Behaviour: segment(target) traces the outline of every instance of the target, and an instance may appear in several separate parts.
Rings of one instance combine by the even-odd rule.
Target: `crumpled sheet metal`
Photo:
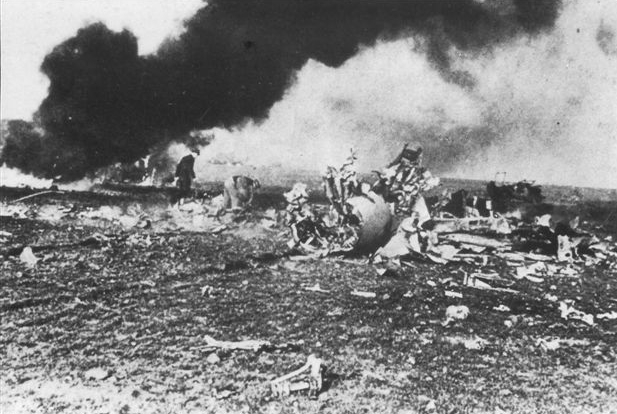
[[[359,254],[372,252],[390,238],[393,216],[389,207],[381,197],[374,194],[355,196],[348,199],[345,205],[348,211],[342,223],[340,216],[334,211],[321,217],[311,209],[309,205],[299,199],[289,205],[287,220],[292,232],[293,245],[309,249],[326,249],[331,252],[342,251]]]
[[[492,232],[498,234],[507,235],[512,233],[512,228],[505,217],[498,216],[496,217],[450,218],[433,219],[431,230],[437,233],[453,233],[467,231],[483,231]]]
[[[411,163],[404,160],[398,164],[387,168],[378,173],[379,177],[378,181],[372,186],[372,190],[383,196],[386,201],[391,204],[395,214],[400,215],[410,215],[414,210],[417,199],[424,192],[438,186],[440,182],[439,178],[435,177],[427,170],[414,162]]]
[[[293,245],[320,249],[326,253],[340,252],[367,253],[391,259],[407,255],[439,263],[460,260],[467,252],[478,253],[487,250],[499,252],[519,248],[523,245],[548,250],[554,247],[559,261],[571,261],[580,238],[573,225],[566,229],[558,223],[553,230],[549,215],[540,217],[533,227],[523,227],[520,220],[493,211],[492,200],[476,196],[470,197],[462,190],[456,193],[459,199],[450,198],[450,204],[460,204],[461,216],[449,214],[444,206],[445,199],[430,202],[430,209],[422,194],[439,183],[420,163],[421,150],[412,150],[405,148],[395,160],[379,172],[377,181],[372,185],[360,182],[354,164],[356,157],[353,151],[340,169],[329,166],[323,178],[324,188],[330,204],[329,213],[319,212],[307,202],[309,196],[301,193],[307,189],[296,187],[288,195],[288,222],[293,234]],[[538,189],[525,181],[512,187],[489,185],[496,198],[533,196],[539,201]],[[291,197],[294,191],[302,196]]]
[[[287,222],[292,232],[293,239],[290,243],[290,247],[302,247],[316,249],[324,249],[330,252],[341,251],[361,254],[372,253],[389,241],[395,233],[395,215],[412,215],[415,227],[431,219],[430,212],[420,193],[439,184],[439,179],[433,176],[424,168],[420,166],[421,149],[411,151],[405,146],[402,152],[389,166],[378,172],[379,178],[373,185],[359,181],[355,166],[356,157],[353,149],[341,168],[328,167],[323,179],[325,193],[330,203],[330,210],[328,214],[318,214],[314,208],[307,203],[308,197],[305,184],[296,184],[292,190],[285,194],[288,203],[287,212]]]

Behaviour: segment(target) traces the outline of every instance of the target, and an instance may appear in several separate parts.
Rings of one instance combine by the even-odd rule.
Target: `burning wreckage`
[[[489,252],[521,265],[525,260],[548,261],[553,256],[560,263],[584,258],[588,261],[604,257],[607,252],[598,238],[578,230],[578,220],[554,223],[549,214],[540,215],[531,222],[529,212],[520,207],[525,203],[539,205],[543,199],[540,187],[525,181],[512,184],[489,182],[487,186],[487,197],[469,196],[465,190],[429,197],[424,195],[441,184],[438,178],[433,176],[422,164],[422,148],[412,150],[406,145],[396,159],[381,171],[376,171],[377,179],[371,184],[361,181],[354,166],[356,155],[352,152],[340,169],[329,166],[323,178],[323,185],[330,205],[326,208],[308,203],[307,185],[297,183],[285,196],[287,203],[286,218],[292,234],[289,246],[305,253],[323,256],[333,254],[368,255],[372,263],[412,259],[443,264],[453,261],[473,263],[477,260],[486,261]],[[518,274],[526,273],[523,265]]]
[[[555,222],[544,205],[540,187],[528,182],[509,184],[489,182],[486,197],[473,195],[464,190],[438,195],[440,180],[422,166],[422,150],[405,147],[396,159],[377,173],[372,185],[362,179],[355,167],[356,155],[353,150],[340,168],[328,167],[322,179],[328,203],[316,204],[309,202],[308,186],[299,182],[286,194],[285,224],[291,231],[290,250],[277,257],[301,254],[322,257],[329,255],[368,256],[380,275],[416,260],[440,264],[459,261],[484,268],[493,256],[505,261],[515,279],[538,283],[553,275],[574,276],[578,274],[577,264],[595,264],[610,258],[614,265],[617,254],[609,244],[580,230],[576,219],[569,222]],[[192,197],[186,202],[159,213],[160,217],[131,205],[125,212],[118,206],[82,211],[73,206],[60,207],[43,205],[29,208],[19,203],[50,191],[28,195],[3,206],[3,215],[26,218],[34,215],[39,219],[53,222],[69,217],[78,225],[92,225],[100,221],[119,223],[123,230],[119,233],[96,234],[63,247],[98,246],[121,242],[146,248],[163,238],[169,242],[178,239],[177,232],[184,230],[200,230],[215,234],[242,226],[245,237],[253,237],[250,226],[270,229],[281,223],[279,212],[272,208],[260,215],[249,215],[255,190],[260,188],[259,181],[248,177],[234,176],[225,181],[221,194],[208,200]],[[278,398],[301,391],[315,398],[323,389],[325,366],[320,358],[310,354],[303,367],[270,381],[271,393]],[[504,277],[485,271],[463,272],[462,286],[478,289],[515,293]],[[248,340],[237,342],[219,341],[206,336],[207,349],[241,350],[288,349],[295,344],[274,345],[267,341]],[[5,257],[16,256],[31,269],[43,260],[35,255],[57,247],[52,245],[17,245],[4,250]],[[560,301],[558,309],[562,318],[594,325],[594,318],[615,318],[614,313],[591,315],[575,309],[569,301]],[[444,325],[467,317],[470,311],[466,306],[448,306]],[[375,299],[376,293],[353,290],[350,295]],[[462,293],[446,289],[445,297],[463,298]],[[201,291],[203,296],[212,294],[214,288],[205,285]],[[329,293],[316,285],[306,291]],[[207,362],[216,363],[219,357],[213,352]],[[145,232],[126,233],[127,228],[140,228]],[[482,343],[466,342],[465,347],[481,347]],[[108,231],[116,228],[107,223],[102,226]],[[557,301],[557,296],[547,295],[548,300]],[[251,223],[250,219],[260,219],[260,223]],[[3,232],[5,240],[13,235]],[[448,286],[457,285],[452,280]]]

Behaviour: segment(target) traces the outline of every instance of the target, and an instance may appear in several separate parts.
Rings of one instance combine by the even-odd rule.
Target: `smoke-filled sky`
[[[159,2],[145,1],[114,2],[2,0],[2,118],[28,118],[36,110],[36,129],[20,124],[13,129],[24,139],[11,141],[3,151],[3,161],[39,175],[74,179],[112,162],[133,160],[170,142],[186,140],[192,130],[214,128],[216,140],[203,151],[196,166],[204,172],[212,159],[238,160],[247,164],[320,169],[327,163],[340,163],[351,145],[356,148],[364,171],[380,167],[395,155],[404,141],[424,146],[429,168],[440,174],[489,179],[498,171],[507,171],[510,179],[527,178],[549,183],[617,187],[617,3],[613,0],[259,0],[249,1],[231,0]],[[40,74],[32,75],[39,67],[51,81],[48,92]],[[168,33],[176,36],[157,47]],[[76,29],[98,20],[102,23]],[[178,22],[188,19],[183,29]]]
[[[310,167],[316,158],[339,166],[351,145],[357,148],[363,170],[375,169],[395,155],[404,141],[420,144],[428,150],[427,165],[445,176],[467,178],[490,179],[504,170],[510,180],[529,179],[546,183],[617,188],[617,18],[617,1],[566,1],[553,27],[538,35],[524,35],[499,44],[490,50],[478,53],[460,50],[453,46],[448,51],[451,68],[466,76],[472,87],[453,82],[436,70],[427,53],[417,45],[423,41],[422,37],[413,36],[393,41],[378,41],[374,47],[366,47],[339,68],[332,68],[312,60],[297,74],[297,82],[288,90],[284,99],[273,106],[267,121],[258,125],[251,124],[230,131],[220,130],[210,152],[250,163],[259,153],[262,163],[285,163],[291,159],[303,167]],[[281,150],[261,152],[266,143]],[[204,172],[209,167],[201,159]]]
[[[1,98],[0,102],[2,118],[30,120],[46,95],[49,79],[39,70],[44,58],[58,44],[76,34],[78,29],[95,22],[102,21],[112,30],[119,31],[126,27],[137,36],[140,54],[149,54],[155,52],[165,37],[178,35],[182,28],[182,21],[191,16],[204,3],[200,0],[106,0],[102,1],[84,0],[0,0],[1,36]]]

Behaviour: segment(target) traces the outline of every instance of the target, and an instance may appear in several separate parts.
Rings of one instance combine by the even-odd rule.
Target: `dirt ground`
[[[254,212],[193,232],[190,226],[165,226],[178,217],[167,210],[165,195],[152,192],[69,193],[44,196],[19,203],[25,210],[1,218],[0,351],[3,372],[0,376],[0,412],[5,413],[307,413],[617,413],[617,319],[597,316],[617,311],[617,267],[611,259],[589,266],[577,263],[572,274],[547,276],[539,281],[515,278],[505,259],[491,256],[486,262],[437,264],[414,262],[380,276],[366,258],[315,258],[291,255],[286,244],[290,234],[278,217],[266,214],[267,208],[281,208],[279,189],[265,189]],[[611,191],[596,199],[576,189],[558,189],[549,194],[558,214],[581,216],[582,227],[602,237],[617,237],[617,197]],[[322,357],[327,368],[324,388],[315,400],[302,393],[280,398],[271,395],[269,381],[304,364],[309,353]],[[283,347],[274,351],[213,350],[204,343],[206,334],[220,340],[261,339]],[[495,273],[497,290],[474,289],[461,284],[465,272]],[[559,303],[568,299],[577,310],[596,316],[593,325],[560,317]],[[465,304],[471,312],[465,320],[446,321],[446,307]],[[29,265],[19,258],[22,246],[31,246],[38,262]],[[154,217],[155,212],[161,213],[148,226],[122,219],[122,215]],[[80,215],[106,206],[120,209],[116,219],[100,214]],[[4,189],[1,198],[5,210],[9,201],[24,194]],[[351,294],[356,291],[376,293],[372,299]],[[316,283],[327,293],[305,290]]]

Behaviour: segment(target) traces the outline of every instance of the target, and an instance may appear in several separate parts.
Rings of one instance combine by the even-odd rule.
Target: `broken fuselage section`
[[[361,181],[355,168],[356,157],[353,150],[340,169],[329,166],[323,178],[323,186],[330,205],[327,212],[321,212],[314,206],[308,203],[308,196],[305,184],[296,184],[285,196],[288,203],[287,212],[287,223],[292,233],[292,239],[288,245],[310,251],[319,251],[326,254],[339,252],[358,254],[372,253],[389,241],[396,230],[400,221],[397,217],[404,215],[413,215],[423,192],[439,184],[439,179],[434,177],[420,165],[421,157],[421,149],[411,150],[405,146],[399,156],[382,171],[376,172],[379,178],[372,184]]]

